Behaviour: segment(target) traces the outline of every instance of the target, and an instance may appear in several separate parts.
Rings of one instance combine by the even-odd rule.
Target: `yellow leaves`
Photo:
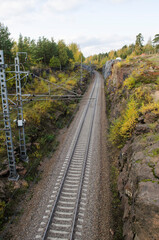
[[[126,138],[131,136],[133,130],[136,125],[138,117],[137,104],[133,98],[128,104],[126,111],[123,117],[123,120],[122,125],[120,129],[120,133],[123,138]]]
[[[125,80],[123,85],[126,86],[127,86],[128,89],[132,89],[135,85],[136,81],[135,83],[135,79],[132,75]]]
[[[56,83],[57,81],[55,77],[54,76],[50,76],[49,81],[53,83]]]
[[[116,65],[119,69],[120,68],[123,66],[122,62],[117,62]]]
[[[114,144],[118,146],[119,148],[122,147],[126,140],[131,137],[133,131],[136,125],[138,117],[137,104],[133,98],[132,98],[128,104],[126,109],[123,113],[114,123],[111,127],[110,132],[110,141]]]
[[[48,110],[51,106],[51,102],[49,101],[45,102],[45,101],[43,102],[37,102],[32,106],[30,107],[32,108],[26,109],[28,110],[24,113],[24,117],[28,123],[28,124],[32,124],[36,125],[40,124],[40,122],[42,118],[43,117],[47,114]]]
[[[159,114],[159,103],[153,103],[155,102],[151,103],[150,103],[146,105],[143,104],[141,108],[140,107],[140,112],[143,114],[150,112],[154,113],[155,114]]]
[[[67,84],[73,86],[77,85],[76,84],[76,80],[74,79],[75,80],[71,80],[67,81]]]
[[[144,103],[145,104],[152,102],[152,97],[150,93],[150,90],[148,88],[144,87],[139,87],[135,89],[134,98],[135,96],[135,98],[138,102],[140,104]]]

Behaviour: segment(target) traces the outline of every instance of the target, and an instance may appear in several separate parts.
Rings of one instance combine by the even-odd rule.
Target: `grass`
[[[152,153],[149,155],[152,157],[159,156],[159,148],[155,148],[157,149],[152,150]]]

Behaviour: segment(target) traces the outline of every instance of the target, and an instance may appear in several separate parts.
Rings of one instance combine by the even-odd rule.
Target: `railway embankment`
[[[16,125],[13,121],[16,117],[15,112],[11,111],[12,132],[14,143],[14,152],[16,160],[16,168],[19,175],[19,181],[8,181],[9,171],[5,142],[5,132],[1,130],[0,156],[1,161],[0,164],[0,239],[7,234],[6,239],[10,239],[8,231],[9,228],[15,220],[19,220],[25,210],[23,210],[25,204],[29,204],[29,200],[33,198],[33,190],[35,186],[40,180],[44,178],[44,172],[50,168],[49,164],[53,166],[54,161],[51,162],[52,154],[59,148],[59,144],[63,139],[62,134],[64,134],[78,111],[80,99],[72,99],[68,97],[68,98],[64,100],[60,99],[54,100],[43,99],[42,101],[38,101],[38,99],[32,99],[27,101],[29,102],[23,104],[23,109],[24,117],[26,120],[25,130],[27,153],[29,157],[29,162],[26,164],[19,160],[19,142],[18,133]],[[34,68],[33,70],[34,76],[28,79],[25,86],[27,90],[23,90],[23,94],[29,92],[33,97],[34,94],[40,94],[48,90],[48,82],[45,82],[45,78],[51,84],[50,91],[51,95],[66,95],[73,91],[78,94],[84,94],[87,89],[90,82],[90,75],[88,71],[83,70],[83,80],[81,84],[80,79],[80,72],[78,68],[72,70],[68,70],[64,72],[52,72],[51,69],[42,69]],[[55,88],[55,84],[60,87]],[[13,88],[12,91],[16,89]]]
[[[105,87],[107,106],[107,113],[109,121],[109,138],[110,158],[112,161],[111,182],[112,190],[112,195],[114,223],[114,239],[137,240],[146,240],[159,239],[159,69],[158,65],[159,59],[158,55],[147,56],[142,56],[134,58],[130,58],[124,61],[107,63],[108,67],[104,67]]]

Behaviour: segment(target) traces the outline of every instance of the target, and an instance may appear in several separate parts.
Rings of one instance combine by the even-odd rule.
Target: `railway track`
[[[47,216],[43,216],[43,220],[36,236],[35,239],[46,240],[64,240],[81,239],[82,227],[86,202],[89,172],[91,153],[91,139],[96,108],[96,106],[98,95],[98,81],[96,80],[93,86],[89,99],[79,122],[77,129],[63,165],[61,172],[58,178],[53,192],[52,193],[49,203],[45,212]]]

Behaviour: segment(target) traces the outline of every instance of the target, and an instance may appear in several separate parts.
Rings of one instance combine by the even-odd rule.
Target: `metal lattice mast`
[[[21,86],[20,69],[20,65],[19,61],[18,52],[17,55],[15,59],[15,68],[16,86],[16,95],[18,116],[17,117],[17,124],[19,129],[19,133],[20,151],[20,157],[22,161],[28,162],[28,157],[26,152],[25,137],[24,125],[23,112],[22,100],[21,91]]]
[[[81,56],[81,80],[80,80],[82,84],[82,54]]]
[[[3,110],[4,128],[6,136],[7,154],[8,154],[9,168],[10,171],[9,180],[18,180],[19,176],[17,173],[16,168],[15,158],[14,153],[14,149],[12,140],[12,136],[10,119],[9,106],[8,102],[7,89],[6,79],[5,72],[5,68],[3,52],[4,51],[0,50],[0,76],[1,90],[2,106]]]

